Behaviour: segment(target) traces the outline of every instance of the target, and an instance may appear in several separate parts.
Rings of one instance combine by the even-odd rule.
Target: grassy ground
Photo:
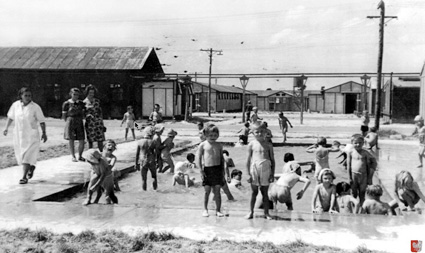
[[[131,236],[122,232],[112,230],[104,231],[98,234],[88,230],[76,235],[71,233],[61,234],[55,234],[46,230],[33,231],[28,229],[21,228],[9,231],[0,230],[0,252],[35,252],[39,253],[56,252],[67,253],[88,252],[92,253],[101,252],[190,252],[198,253],[205,252],[240,252],[244,253],[253,252],[280,252],[284,253],[297,252],[345,252],[366,253],[373,252],[363,247],[359,247],[353,251],[349,251],[333,247],[323,246],[315,246],[307,244],[300,240],[282,245],[277,245],[267,242],[257,242],[251,241],[241,242],[237,242],[226,240],[196,241],[183,238],[177,237],[169,233],[160,233],[152,232]]]

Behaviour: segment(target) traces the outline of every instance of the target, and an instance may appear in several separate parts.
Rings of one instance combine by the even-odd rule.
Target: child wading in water
[[[419,140],[419,146],[418,155],[420,164],[416,167],[421,168],[423,167],[423,158],[425,155],[425,128],[423,116],[417,115],[414,120],[416,126],[414,132],[413,131],[412,135],[418,134]]]
[[[304,193],[310,184],[310,180],[304,177],[301,177],[301,168],[299,164],[295,163],[291,163],[289,167],[289,172],[283,173],[276,183],[271,186],[269,193],[269,198],[274,204],[276,211],[277,209],[277,201],[283,204],[287,205],[288,210],[293,210],[293,204],[291,194],[291,190],[297,182],[304,182],[304,188],[296,194],[297,200],[301,199]]]
[[[250,131],[249,126],[250,126],[249,122],[246,122],[242,128],[237,132],[239,135],[239,143],[243,145],[247,145],[248,143],[248,136]]]
[[[118,179],[121,175],[120,171],[118,170],[114,167],[117,160],[116,156],[112,154],[116,149],[116,144],[114,140],[110,139],[108,139],[105,144],[104,147],[102,155],[107,161],[112,171],[113,181],[113,186],[116,191],[120,191],[120,188],[118,183]]]
[[[317,185],[313,191],[312,208],[313,213],[321,213],[325,212],[334,213],[338,213],[336,210],[336,186],[332,183],[335,178],[334,173],[329,169],[325,168],[320,172],[319,177],[320,184]],[[320,200],[317,202],[316,200]]]
[[[362,205],[365,199],[365,196],[367,185],[371,185],[374,172],[377,166],[376,159],[367,151],[363,149],[364,140],[363,136],[359,135],[354,135],[352,141],[354,148],[350,150],[347,154],[347,168],[353,197],[357,198],[358,195],[360,200],[360,205]]]
[[[336,186],[337,199],[338,209],[340,213],[347,214],[354,213],[354,214],[358,213],[360,207],[359,205],[359,201],[352,196],[351,193],[351,188],[349,184],[345,182],[338,182]]]
[[[325,147],[327,141],[325,137],[319,137],[316,144],[307,148],[306,152],[310,153],[314,152],[316,156],[315,161],[316,162],[315,169],[315,176],[317,180],[319,175],[320,171],[325,168],[330,168],[329,163],[329,152],[337,152],[340,150],[334,147],[330,148]]]
[[[169,167],[170,169],[170,173],[174,173],[174,164],[171,153],[171,149],[174,148],[174,144],[173,140],[177,134],[177,132],[172,129],[170,129],[167,133],[168,137],[164,140],[159,149],[161,150],[161,163],[159,168],[158,169],[159,173],[163,173],[168,170]],[[162,167],[164,162],[168,164],[163,169]]]
[[[128,106],[127,108],[127,112],[124,114],[123,119],[121,123],[121,127],[125,122],[125,128],[126,126],[125,133],[125,140],[127,140],[127,137],[129,129],[131,129],[132,135],[134,141],[136,139],[134,129],[135,115],[134,115],[132,106]]]
[[[287,138],[286,134],[288,130],[288,126],[289,124],[292,129],[293,127],[289,120],[285,117],[283,112],[280,112],[278,116],[279,116],[278,121],[279,119],[279,125],[283,135],[283,142],[284,144],[287,140]]]
[[[252,125],[252,132],[255,138],[255,139],[248,144],[248,153],[246,166],[248,175],[248,181],[251,185],[252,192],[250,204],[250,213],[244,218],[251,219],[254,217],[254,209],[257,196],[260,190],[263,197],[263,203],[265,218],[271,220],[272,218],[269,214],[269,201],[268,194],[269,184],[274,181],[275,163],[272,143],[265,141],[265,129],[263,125],[258,122]]]
[[[141,169],[142,181],[142,186],[143,190],[147,191],[147,174],[150,170],[153,181],[153,189],[156,190],[157,188],[157,175],[156,170],[155,155],[156,149],[155,144],[152,139],[155,130],[151,127],[146,127],[144,130],[144,136],[138,143],[136,154],[136,162],[135,160],[136,171]]]
[[[207,217],[209,216],[208,209],[208,205],[209,197],[211,190],[213,190],[215,202],[216,202],[216,217],[223,217],[226,215],[221,212],[221,200],[220,189],[224,182],[224,169],[225,163],[223,155],[222,156],[223,150],[222,145],[216,142],[219,136],[219,130],[217,126],[211,124],[206,126],[203,131],[207,141],[203,141],[199,146],[196,156],[196,161],[197,167],[201,169],[202,184],[205,190],[204,201],[204,211],[201,216]],[[204,164],[201,162],[204,161]]]

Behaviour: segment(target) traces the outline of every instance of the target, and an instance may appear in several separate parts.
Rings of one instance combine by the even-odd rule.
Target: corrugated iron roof
[[[257,94],[259,98],[260,97],[268,97],[277,93],[284,93],[290,96],[294,96],[293,94],[282,90],[249,90],[252,92]]]
[[[154,48],[146,47],[0,47],[0,69],[88,69],[103,69],[138,70],[142,68]]]
[[[211,89],[215,90],[219,92],[228,93],[238,93],[242,94],[243,93],[243,89],[238,87],[233,86],[229,86],[221,85],[211,84]],[[208,88],[208,84],[197,82],[193,82],[193,83],[201,85]],[[250,91],[246,90],[246,94],[255,94]]]
[[[420,86],[420,77],[400,77],[398,78],[393,78],[393,86],[398,87],[403,87],[407,88],[408,87],[412,87],[419,88]],[[390,84],[390,80],[387,80],[384,87],[386,87]]]

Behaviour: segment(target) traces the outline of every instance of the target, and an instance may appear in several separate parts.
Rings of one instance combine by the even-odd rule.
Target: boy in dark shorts
[[[211,190],[213,190],[215,202],[216,202],[216,217],[223,217],[226,215],[221,212],[221,199],[220,190],[224,183],[224,175],[226,164],[222,155],[223,151],[222,145],[216,142],[219,136],[219,130],[217,126],[210,124],[203,129],[204,136],[206,137],[206,141],[203,141],[199,146],[196,157],[196,162],[201,171],[202,183],[205,189],[204,202],[204,211],[201,216],[207,217],[209,216],[208,209],[208,201]],[[205,164],[201,164],[203,160]]]
[[[237,133],[239,134],[239,143],[245,145],[249,144],[248,143],[248,137],[250,130],[249,128],[250,126],[249,122],[246,122],[244,125],[244,127],[240,129]]]
[[[142,181],[142,187],[145,192],[147,189],[147,174],[150,170],[153,181],[153,189],[156,190],[157,188],[157,175],[155,159],[156,157],[156,147],[154,142],[152,138],[155,133],[153,127],[146,127],[144,130],[144,136],[138,143],[135,162],[136,164],[136,171],[141,169]]]

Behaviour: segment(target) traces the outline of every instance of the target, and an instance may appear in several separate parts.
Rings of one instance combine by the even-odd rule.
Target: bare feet
[[[266,214],[265,217],[265,219],[269,220],[273,220],[273,218],[268,214]]]
[[[84,203],[82,204],[86,206],[90,204],[90,199],[87,199],[83,202]]]
[[[206,210],[204,210],[204,212],[202,214],[203,217],[209,217],[208,211]]]
[[[253,219],[253,215],[254,217],[253,213],[250,213],[243,218],[248,219]]]

